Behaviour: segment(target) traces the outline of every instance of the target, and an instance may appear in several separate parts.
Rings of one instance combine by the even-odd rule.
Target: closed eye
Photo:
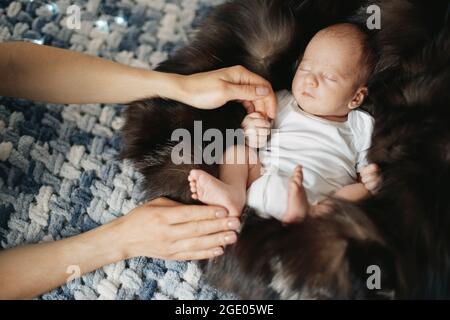
[[[337,82],[337,79],[334,75],[330,74],[324,74],[323,76],[328,80],[333,82]]]

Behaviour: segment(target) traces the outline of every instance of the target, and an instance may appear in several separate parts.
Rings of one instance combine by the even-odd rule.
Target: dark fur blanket
[[[223,257],[203,263],[207,279],[222,289],[232,291],[245,298],[450,298],[450,203],[447,186],[450,180],[450,46],[448,1],[392,0],[377,0],[376,4],[381,8],[381,30],[371,30],[371,42],[380,59],[370,84],[371,102],[368,106],[375,116],[376,123],[370,160],[382,168],[383,186],[377,195],[356,205],[333,200],[334,213],[322,218],[308,218],[300,224],[282,225],[278,220],[258,218],[249,207],[243,211],[243,226],[238,243],[228,248]],[[366,7],[375,2],[326,0],[235,0],[218,7],[205,19],[192,42],[156,69],[161,71],[187,74],[240,64],[268,79],[276,90],[290,87],[297,58],[315,33],[328,25],[348,21],[364,26],[368,17]],[[200,111],[177,102],[157,98],[134,102],[125,112],[126,121],[123,132],[125,146],[121,157],[131,160],[145,178],[144,183],[149,199],[163,196],[186,203],[193,203],[186,180],[189,170],[197,166],[217,176],[217,165],[174,165],[169,157],[174,143],[169,140],[174,129],[183,128],[193,131],[194,120],[203,120],[203,129],[217,128],[223,132],[228,128],[238,128],[246,112],[240,104],[233,102],[215,111]],[[381,290],[371,290],[366,286],[369,265],[378,265],[381,271]]]

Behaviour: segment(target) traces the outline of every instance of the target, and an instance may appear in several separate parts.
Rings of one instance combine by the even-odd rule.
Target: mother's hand
[[[256,111],[273,119],[276,113],[277,101],[271,85],[267,80],[241,66],[234,66],[213,71],[194,74],[186,76],[178,76],[178,93],[172,92],[178,96],[175,99],[195,107],[202,109],[213,109],[223,106],[226,102],[234,100],[242,101],[247,109],[255,107],[251,112]]]
[[[238,239],[235,230],[239,229],[239,220],[235,218],[227,218],[227,213],[224,208],[211,206],[197,205],[183,205],[167,199],[159,198],[134,209],[130,213],[116,221],[120,235],[125,257],[130,258],[140,256],[144,256],[169,260],[197,260],[211,258],[223,254],[223,246],[233,243]]]

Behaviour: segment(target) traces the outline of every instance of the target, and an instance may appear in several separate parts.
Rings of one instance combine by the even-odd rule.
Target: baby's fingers
[[[259,148],[264,147],[267,143],[268,137],[270,134],[270,129],[262,128],[253,128],[245,130],[245,133],[246,143],[249,147],[254,148]]]
[[[263,119],[249,119],[245,121],[242,126],[245,128],[243,129],[251,129],[255,128],[255,129],[259,128],[263,128],[268,129],[271,127],[270,122],[267,121]]]
[[[261,113],[257,112],[253,112],[248,114],[247,114],[246,118],[249,120],[258,119],[265,119],[265,118]]]
[[[366,184],[365,183],[365,188],[370,191],[370,192],[375,193],[379,190],[380,185],[379,182],[375,181],[374,182],[370,182]]]
[[[270,130],[269,128],[259,127],[253,127],[244,130],[245,136],[266,136],[270,135]]]
[[[374,174],[379,173],[380,170],[378,165],[374,164],[369,164],[368,166],[364,167],[361,171],[361,175],[363,175]]]
[[[371,174],[362,178],[362,181],[366,189],[372,192],[372,193],[376,193],[378,190],[381,184],[381,177],[375,174]]]
[[[250,136],[246,136],[246,144],[251,148],[260,148],[264,147],[267,143],[268,138],[267,135],[252,135]]]
[[[361,176],[361,180],[364,184],[373,182],[380,181],[381,179],[379,175],[374,173],[370,174],[363,175]]]

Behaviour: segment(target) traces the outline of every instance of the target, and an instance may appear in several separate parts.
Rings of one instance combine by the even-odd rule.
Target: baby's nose
[[[308,86],[316,88],[318,86],[318,82],[316,78],[313,74],[311,74],[307,75],[307,77],[306,82]]]

